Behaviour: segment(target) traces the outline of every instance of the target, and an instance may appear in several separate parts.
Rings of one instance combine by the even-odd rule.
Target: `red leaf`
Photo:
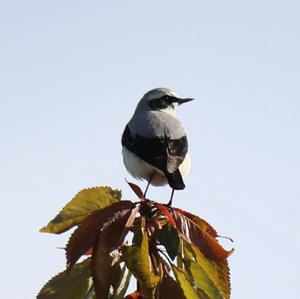
[[[143,296],[142,296],[140,292],[136,291],[136,292],[130,294],[125,297],[124,299],[147,299]]]
[[[128,232],[134,222],[136,215],[139,211],[141,207],[139,203],[135,208],[131,210],[131,213],[127,221],[123,230],[123,232],[117,245],[122,243]]]
[[[137,196],[139,199],[144,200],[145,198],[144,199],[144,194],[140,187],[137,185],[133,183],[129,182],[126,179],[126,181],[131,188]]]
[[[232,238],[226,236],[222,236],[218,235],[216,230],[206,221],[198,216],[195,215],[183,210],[176,208],[174,208],[175,211],[184,215],[190,219],[197,224],[200,228],[204,230],[213,237],[216,238],[216,237],[226,239],[232,242],[234,242]]]
[[[173,210],[174,218],[177,228],[181,235],[187,242],[192,243],[198,247],[205,256],[207,258],[217,261],[222,261],[228,257],[232,252],[232,250],[230,251],[225,250],[218,242],[215,238],[212,237],[209,233],[202,229],[193,221],[186,216]]]
[[[87,217],[85,221],[77,228],[70,238],[66,248],[67,266],[69,269],[76,263],[78,259],[90,249],[94,244],[98,236],[105,225],[109,220],[113,218],[115,214],[121,211],[125,213],[131,211],[135,206],[135,204],[129,201],[120,201],[95,212]],[[130,215],[128,213],[128,218]]]
[[[200,228],[206,232],[214,238],[218,236],[217,233],[217,232],[208,222],[201,218],[197,216],[186,211],[182,210],[178,208],[173,208],[176,212],[185,216],[197,224]]]
[[[115,263],[114,258],[110,253],[119,242],[123,243],[125,237],[124,230],[128,231],[126,227],[128,220],[132,214],[131,210],[119,211],[113,218],[109,220],[109,224],[105,224],[105,226],[100,234],[98,241],[93,248],[94,252],[92,256],[91,265],[93,280],[97,299],[104,299],[108,298],[109,291],[110,287],[116,279],[117,276],[120,270],[119,267],[119,263]],[[118,260],[118,252],[116,255]]]
[[[155,203],[154,202],[155,207],[166,217],[170,225],[176,228],[176,224],[171,214],[166,206],[161,204]]]
[[[159,298],[164,298],[181,299],[185,299],[186,297],[184,295],[182,290],[179,285],[173,278],[169,276],[165,276],[160,282],[158,286],[158,292]]]
[[[84,255],[89,256],[91,256],[93,253],[93,248],[89,248],[84,254]]]

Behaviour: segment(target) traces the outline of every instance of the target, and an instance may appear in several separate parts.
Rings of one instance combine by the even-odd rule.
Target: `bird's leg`
[[[172,189],[170,200],[167,205],[167,206],[171,207],[172,206],[172,202],[175,189]]]
[[[148,190],[150,184],[154,175],[154,174],[153,172],[150,176],[149,180],[143,195],[144,197],[145,198],[146,198],[146,194]]]

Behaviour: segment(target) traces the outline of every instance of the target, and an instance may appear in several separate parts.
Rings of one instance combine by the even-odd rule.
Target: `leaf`
[[[155,203],[154,202],[155,207],[163,214],[168,221],[170,225],[173,225],[171,226],[176,227],[176,224],[170,212],[169,213],[169,209],[165,206],[161,204]]]
[[[142,296],[142,294],[140,292],[136,291],[126,296],[124,299],[146,299],[146,297]]]
[[[145,198],[144,199],[144,194],[140,187],[137,185],[133,183],[129,182],[126,179],[126,181],[133,191],[137,196],[139,199],[144,200]]]
[[[119,242],[123,243],[122,236],[127,236],[123,234],[124,228],[125,230],[127,221],[131,214],[132,210],[122,210],[117,213],[114,216],[105,226],[100,234],[98,242],[94,245],[92,260],[91,264],[94,286],[96,293],[97,299],[107,299],[109,292],[110,288],[115,280],[117,279],[118,269],[120,267],[118,263],[114,264],[114,257],[110,254],[112,250]]]
[[[141,205],[139,204],[137,204],[134,209],[131,210],[131,214],[128,219],[126,223],[124,228],[123,233],[120,238],[122,240],[124,239],[134,222],[137,214],[140,210],[141,209]]]
[[[130,279],[132,275],[131,273],[126,266],[125,264],[121,269],[119,277],[113,282],[113,293],[110,299],[123,299],[125,295],[129,285]]]
[[[70,272],[65,271],[60,273],[56,276],[51,279],[41,290],[36,299],[82,299],[88,291],[90,287],[90,283],[89,280],[91,276],[90,267],[90,260],[89,258],[75,266]]]
[[[199,227],[196,223],[181,213],[177,213],[174,209],[173,213],[174,219],[176,223],[177,228],[181,235],[188,243],[192,243],[198,247],[205,256],[207,258],[217,261],[222,261],[226,259],[232,252],[232,250],[230,251],[225,250],[218,242],[218,241],[204,230]]]
[[[216,262],[205,258],[205,257],[197,247],[191,244],[191,245],[186,244],[184,247],[186,256],[186,251],[192,252],[198,265],[200,266],[209,278],[218,289],[222,295],[222,298],[226,299],[230,299],[230,274],[227,260],[220,262]]]
[[[179,284],[177,284],[175,280],[169,276],[165,276],[161,281],[158,286],[158,297],[162,299],[166,298],[179,299],[186,299],[181,288],[180,288]]]
[[[119,271],[119,264],[113,264],[113,258],[108,252],[104,252],[104,250],[98,249],[96,253],[92,256],[92,267],[93,279],[94,287],[97,299],[105,299],[109,298],[109,293],[111,286],[117,275]]]
[[[223,297],[219,290],[214,284],[207,274],[202,268],[200,265],[193,261],[187,261],[185,264],[187,269],[189,273],[193,278],[199,288],[206,294],[209,299],[223,299]]]
[[[176,208],[172,209],[176,211],[176,212],[185,216],[191,220],[195,223],[203,230],[213,237],[215,238],[218,236],[216,231],[208,222],[201,218],[195,215],[183,210]]]
[[[104,226],[110,222],[108,221],[113,221],[116,214],[122,212],[123,216],[125,213],[129,218],[130,214],[130,211],[135,208],[135,204],[129,201],[120,201],[95,212],[87,217],[83,223],[77,228],[71,236],[67,245],[66,249],[67,265],[70,269],[82,255],[89,251],[93,246]],[[119,218],[122,215],[118,215]]]
[[[133,245],[129,246],[123,246],[121,249],[123,259],[125,263],[128,268],[133,274],[138,281],[140,288],[141,292],[145,297],[149,299],[154,298],[155,289],[160,278],[153,273],[153,268],[150,260],[148,242],[148,236],[146,231],[142,232],[142,227],[136,227],[134,234]]]
[[[207,299],[207,297],[198,290],[196,285],[194,285],[192,278],[182,269],[179,268],[172,264],[172,268],[176,279],[180,287],[183,292],[186,299],[197,299],[195,298],[203,299]]]
[[[77,193],[75,197],[67,204],[65,206],[54,219],[50,221],[47,225],[40,230],[40,232],[54,233],[57,234],[64,232],[68,230],[74,226],[79,224],[89,215],[93,212],[120,201],[121,197],[121,191],[113,189],[109,187],[93,187],[95,188],[84,189]]]
[[[174,260],[178,253],[179,246],[180,242],[177,230],[172,226],[171,226],[167,224],[162,227],[162,229],[158,230],[158,239],[161,245],[163,245],[171,259]]]

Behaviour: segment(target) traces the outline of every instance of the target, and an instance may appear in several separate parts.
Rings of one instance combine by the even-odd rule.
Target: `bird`
[[[125,127],[121,140],[123,161],[126,169],[134,178],[139,179],[146,180],[148,183],[144,193],[145,198],[150,184],[156,186],[163,186],[167,184],[172,188],[171,196],[167,205],[171,207],[174,193],[174,190],[181,190],[186,187],[182,177],[187,175],[190,169],[191,163],[191,159],[188,150],[188,140],[184,129],[181,123],[176,116],[177,107],[195,99],[191,98],[182,98],[169,88],[159,87],[149,91],[142,97],[137,106],[132,117]]]

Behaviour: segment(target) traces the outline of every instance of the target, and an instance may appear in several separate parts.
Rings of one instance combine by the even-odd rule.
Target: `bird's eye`
[[[155,99],[153,100],[149,103],[150,107],[156,110],[163,109],[167,108],[168,106],[172,105],[172,97],[168,95],[165,95],[160,98]]]
[[[166,95],[162,97],[161,100],[162,100],[168,103],[168,104],[172,104],[174,97],[173,97],[169,95]]]

